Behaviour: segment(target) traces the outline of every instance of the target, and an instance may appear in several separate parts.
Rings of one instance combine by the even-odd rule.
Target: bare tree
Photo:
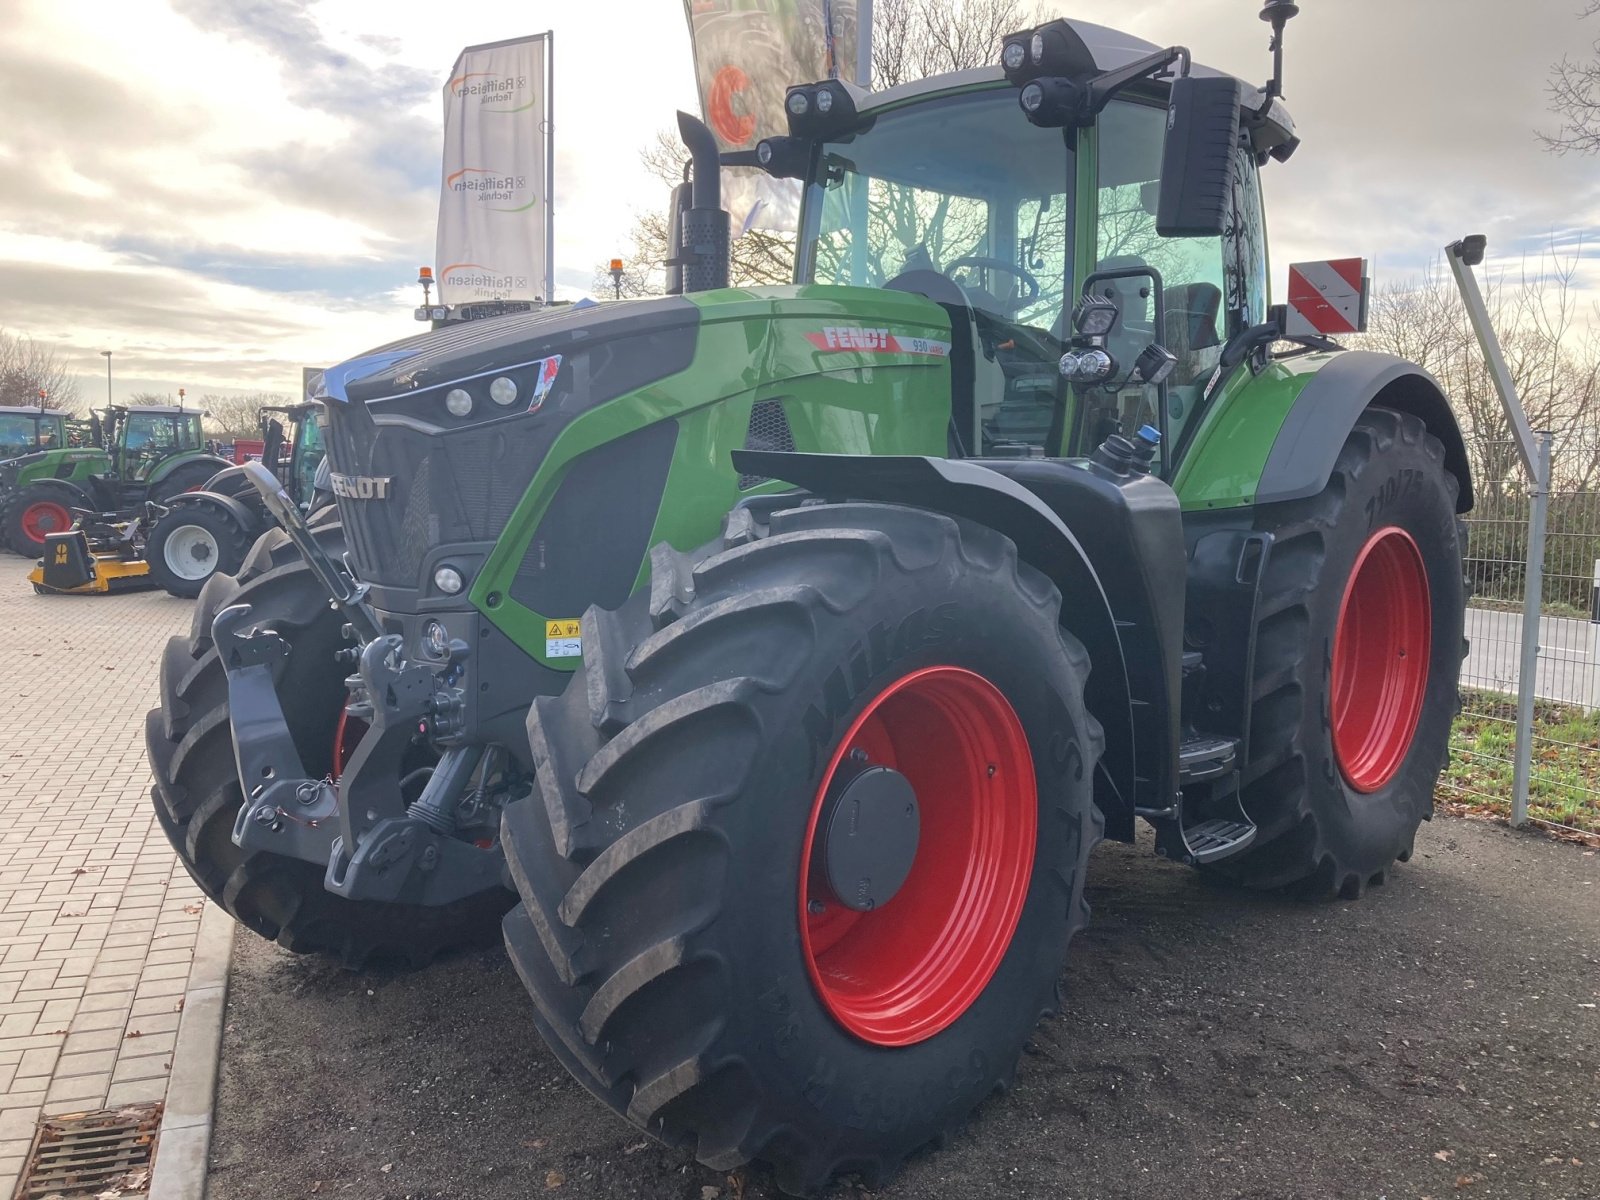
[[[252,438],[260,436],[259,411],[262,406],[286,406],[291,403],[291,397],[283,394],[266,392],[255,392],[242,394],[223,394],[209,393],[201,396],[197,405],[207,413],[204,423],[209,433],[237,437]]]
[[[77,381],[55,348],[25,335],[13,335],[0,328],[0,406],[32,407],[41,404],[48,408],[71,410],[76,408],[79,400]]]
[[[1540,133],[1539,137],[1546,149],[1559,155],[1574,152],[1588,154],[1600,153],[1600,39],[1591,44],[1591,56],[1584,61],[1565,56],[1553,66],[1547,89],[1550,110],[1562,123],[1554,133]],[[1579,19],[1600,15],[1600,0],[1589,0]]]

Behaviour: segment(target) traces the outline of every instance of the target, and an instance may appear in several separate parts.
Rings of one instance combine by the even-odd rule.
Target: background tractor
[[[241,471],[231,467],[207,481],[201,490],[180,493],[161,502],[165,511],[149,527],[144,547],[150,578],[174,596],[195,597],[214,572],[234,573],[239,569],[250,546],[273,522],[260,495]],[[324,459],[321,431],[315,417],[320,405],[305,403],[287,407],[267,406],[260,409],[259,418],[263,437],[262,464],[281,482],[294,502],[307,512],[332,502],[332,492],[318,489],[317,478]]]
[[[148,500],[162,500],[199,486],[230,463],[206,450],[199,410],[161,406],[113,406],[91,414],[91,446],[43,450],[0,464],[0,536],[11,550],[28,557],[38,557],[48,533],[66,531],[73,523],[73,510],[88,510],[100,514],[121,513]]]
[[[1054,21],[1005,39],[1001,65],[865,95],[834,81],[788,89],[789,134],[730,160],[803,181],[795,284],[730,290],[716,147],[704,125],[681,116],[694,176],[674,207],[682,295],[482,321],[384,347],[326,372],[323,387],[336,510],[308,523],[269,472],[246,467],[281,525],[200,593],[191,634],[167,645],[147,734],[157,816],[197,882],[247,926],[293,950],[414,963],[489,935],[498,920],[548,1046],[602,1104],[717,1169],[760,1158],[795,1192],[852,1170],[875,1182],[1006,1084],[1037,1020],[1053,1011],[1068,941],[1085,922],[1084,867],[1095,842],[1153,825],[1157,852],[1243,886],[1353,897],[1409,856],[1445,754],[1464,640],[1460,517],[1473,497],[1460,435],[1440,386],[1417,365],[1293,332],[1269,302],[1259,172],[1298,145],[1277,78],[1258,89],[1168,50],[1084,22]],[[1291,3],[1266,7],[1279,48]]]

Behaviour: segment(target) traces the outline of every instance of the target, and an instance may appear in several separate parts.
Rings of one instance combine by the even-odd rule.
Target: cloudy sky
[[[556,48],[557,277],[571,295],[587,286],[595,265],[624,248],[634,212],[664,202],[637,156],[675,109],[695,104],[681,0],[76,0],[0,0],[0,327],[55,343],[82,375],[87,400],[104,395],[103,349],[114,350],[114,391],[295,390],[301,365],[320,365],[414,331],[415,267],[431,260],[439,178],[440,90],[459,47],[553,28]],[[1541,151],[1534,131],[1550,126],[1543,89],[1550,63],[1600,40],[1600,17],[1578,21],[1579,0],[1302,0],[1303,14],[1289,27],[1286,92],[1305,141],[1294,161],[1266,172],[1275,274],[1295,259],[1362,254],[1375,260],[1380,281],[1416,273],[1455,235],[1486,231],[1493,253],[1513,261],[1552,243],[1583,257],[1580,279],[1600,299],[1600,159],[1556,158]],[[1071,0],[1060,10],[1165,43],[1186,43],[1202,61],[1259,81],[1269,65],[1256,0]]]

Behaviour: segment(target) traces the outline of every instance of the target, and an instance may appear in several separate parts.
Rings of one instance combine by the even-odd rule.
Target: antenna
[[[1265,0],[1259,18],[1271,24],[1273,32],[1269,47],[1273,54],[1273,74],[1265,89],[1266,106],[1270,106],[1272,98],[1282,96],[1283,34],[1286,23],[1300,12],[1299,5],[1292,0]]]

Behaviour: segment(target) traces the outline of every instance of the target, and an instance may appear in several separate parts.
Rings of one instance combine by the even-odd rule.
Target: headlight
[[[1077,367],[1074,377],[1074,382],[1089,383],[1100,382],[1110,375],[1115,362],[1106,351],[1099,349],[1089,349],[1078,356]]]
[[[831,92],[825,89],[818,92],[816,98],[816,106],[819,113],[825,115],[829,113],[833,106],[833,96]]]
[[[1028,84],[1021,90],[1019,101],[1023,110],[1028,113],[1034,113],[1038,111],[1042,104],[1044,96],[1042,85],[1036,81]]]
[[[1033,64],[1037,66],[1043,63],[1045,46],[1044,37],[1041,32],[1035,32],[1032,36],[1030,43],[1030,53]]]
[[[1074,378],[1078,368],[1079,356],[1075,353],[1069,352],[1062,355],[1059,364],[1059,369],[1062,376],[1070,380]]]
[[[1002,63],[1005,69],[1015,71],[1021,68],[1026,60],[1028,51],[1021,41],[1014,41],[1006,44],[1002,54]]]
[[[455,595],[461,592],[464,586],[464,580],[460,572],[454,567],[445,565],[436,568],[433,577],[434,586],[442,593],[449,595]]]
[[[1073,313],[1072,326],[1077,333],[1091,337],[1106,337],[1116,325],[1119,311],[1115,303],[1103,297],[1084,295]]]
[[[494,379],[489,388],[490,397],[497,405],[506,406],[516,402],[518,391],[515,381],[507,377],[502,376]]]
[[[810,100],[805,92],[796,90],[790,93],[787,98],[786,105],[788,112],[795,116],[804,116],[810,111]]]
[[[453,388],[445,395],[445,404],[448,411],[453,415],[459,417],[464,417],[470,414],[473,406],[472,396],[465,389]]]

